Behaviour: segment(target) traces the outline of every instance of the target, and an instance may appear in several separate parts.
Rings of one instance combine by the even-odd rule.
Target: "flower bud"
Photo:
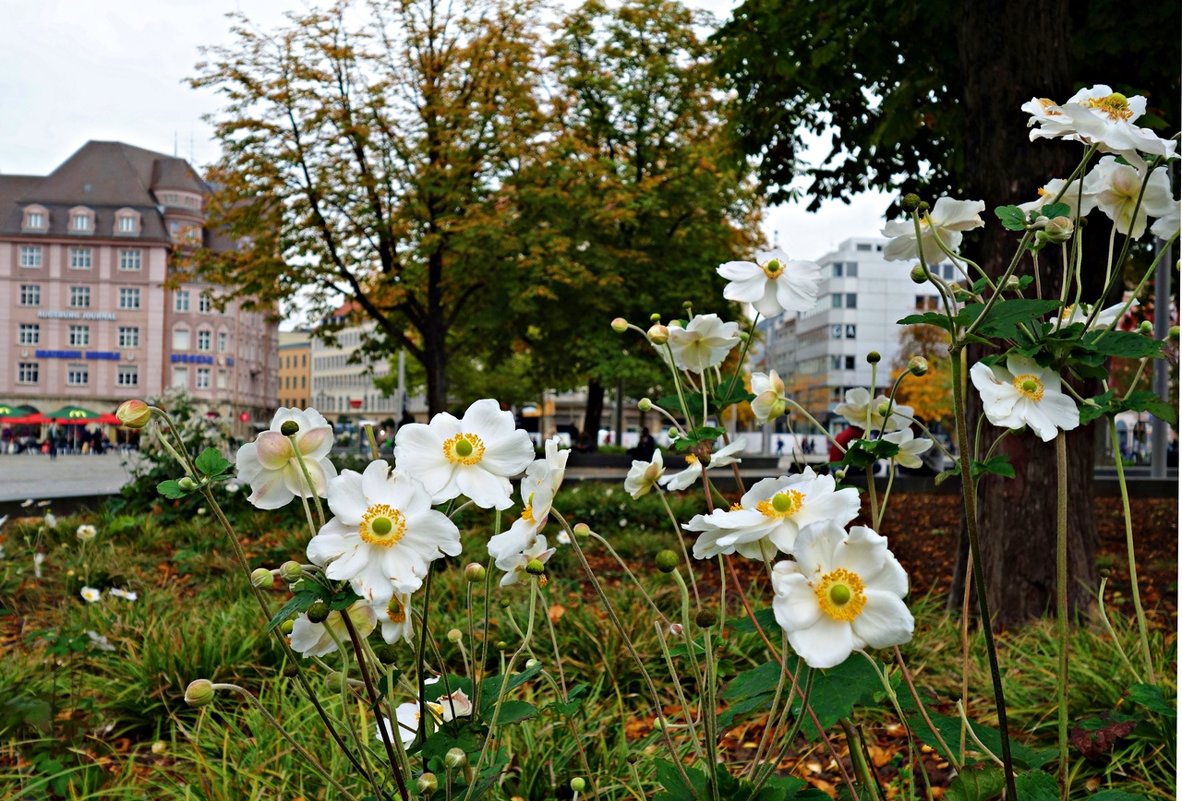
[[[679,559],[676,553],[671,550],[666,549],[657,553],[655,559],[655,564],[660,571],[666,573],[670,573],[677,569],[679,563]]]
[[[750,338],[750,333],[747,331],[740,331],[738,334],[739,340],[744,343],[748,342]]]
[[[650,398],[644,397],[638,402],[637,407],[640,412],[647,412],[651,411],[653,407],[653,403]]]
[[[924,284],[929,280],[928,275],[922,265],[917,264],[910,270],[910,277],[913,282],[917,284]]]
[[[611,325],[612,330],[618,333],[624,333],[628,327],[628,323],[626,319],[621,317],[617,317],[612,320]]]
[[[309,607],[306,614],[310,622],[315,623],[323,623],[328,617],[331,610],[326,602],[318,600]]]
[[[1177,341],[1179,340],[1180,329],[1179,326],[1171,326],[1168,331],[1168,337],[1170,340]]]
[[[134,429],[141,429],[147,426],[151,417],[151,409],[143,400],[134,399],[123,402],[118,408],[115,414],[123,426]]]
[[[1153,331],[1153,323],[1147,320],[1143,320],[1139,325],[1138,332],[1145,335],[1152,335]]]
[[[669,335],[669,330],[664,324],[656,323],[648,329],[647,336],[651,343],[655,345],[663,345],[668,341]]]
[[[420,794],[428,797],[438,790],[438,782],[436,777],[433,773],[427,772],[421,775],[417,781],[417,788]]]
[[[511,605],[510,599],[506,597],[501,597],[498,602],[499,606],[506,609]]]
[[[299,580],[302,576],[302,566],[297,562],[290,560],[284,562],[279,569],[279,575],[285,581],[291,583]]]
[[[878,364],[881,360],[881,354],[876,351],[870,351],[866,356],[867,363],[872,364]]]
[[[679,637],[683,636],[684,632],[684,628],[682,624],[678,623],[671,623],[669,627],[669,634],[673,637]]]
[[[531,669],[541,664],[539,660],[535,658],[531,658],[526,661],[525,665],[526,669]]]
[[[906,212],[912,212],[917,210],[922,202],[922,201],[919,195],[914,193],[907,193],[901,198],[900,203],[901,208]]]
[[[153,742],[150,749],[152,754],[157,755],[161,755],[167,753],[167,743],[163,741],[159,740],[154,742]]]
[[[658,313],[652,313],[650,316],[650,322],[659,322],[662,316]]]
[[[582,778],[574,778],[570,780],[569,786],[572,791],[577,792],[583,792],[586,787],[586,781]]]
[[[718,617],[716,612],[711,609],[702,609],[697,612],[695,621],[698,626],[704,628],[708,628],[714,625],[717,621]]]
[[[334,670],[327,673],[324,678],[325,687],[331,692],[336,693],[345,692],[348,688],[348,680],[347,675],[339,671]]]
[[[922,214],[928,212],[931,208],[930,204],[926,201],[920,200],[917,206],[916,210]]]
[[[501,640],[497,640],[494,645],[497,650],[502,652],[508,650],[510,646],[507,641]]]
[[[579,522],[573,528],[573,533],[578,537],[582,539],[589,537],[592,532],[591,528],[584,522]]]
[[[294,621],[290,618],[285,620],[280,623],[279,628],[282,633],[289,636],[294,628]]]
[[[188,686],[184,695],[184,699],[187,704],[194,707],[199,707],[204,706],[210,703],[214,700],[215,691],[212,682],[207,679],[198,679],[191,682]]]
[[[1062,243],[1070,240],[1074,232],[1074,223],[1071,218],[1066,216],[1053,218],[1047,221],[1044,226],[1042,232],[1047,242]]]
[[[281,424],[280,431],[281,434],[288,437],[296,435],[299,431],[299,424],[294,420],[286,420]]]
[[[250,575],[251,582],[254,587],[262,589],[268,589],[272,587],[274,582],[274,577],[270,570],[261,567],[254,570]]]
[[[382,663],[387,665],[392,664],[397,661],[397,650],[395,646],[391,644],[383,643],[374,648],[374,652],[377,657]]]
[[[468,763],[467,755],[462,748],[454,747],[445,752],[444,763],[449,770],[455,770],[464,768]]]
[[[537,576],[545,573],[545,565],[539,559],[532,559],[528,561],[525,569],[528,574]]]
[[[446,633],[447,640],[453,643],[459,643],[463,638],[463,632],[457,628],[452,628]]]
[[[190,491],[197,489],[198,485],[194,479],[189,476],[183,476],[177,482],[180,487],[185,490]]]
[[[293,662],[286,662],[283,667],[282,672],[285,677],[289,678],[293,678],[298,674],[299,670],[298,666]],[[284,621],[289,623],[292,621]]]
[[[909,360],[907,370],[914,376],[923,376],[929,372],[930,366],[927,360],[921,356],[914,356]]]
[[[465,579],[470,583],[475,583],[483,580],[486,574],[486,570],[483,565],[474,562],[468,564],[465,568],[464,573]]]

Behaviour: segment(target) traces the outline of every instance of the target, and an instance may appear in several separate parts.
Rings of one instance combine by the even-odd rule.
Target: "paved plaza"
[[[125,460],[137,456],[126,457],[116,452],[109,452],[102,455],[59,455],[55,460],[44,454],[0,454],[0,502],[32,499],[46,499],[111,494],[116,493],[130,479]]]

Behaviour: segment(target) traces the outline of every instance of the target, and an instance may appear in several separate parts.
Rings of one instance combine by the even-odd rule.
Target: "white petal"
[[[815,625],[822,613],[816,594],[803,575],[795,574],[782,577],[775,581],[775,594],[773,605],[776,621],[786,632],[809,628]]]
[[[846,622],[833,620],[823,613],[812,627],[788,632],[789,642],[795,652],[811,667],[817,669],[825,669],[834,667],[845,661],[856,647],[851,625]]]
[[[358,526],[368,506],[365,496],[362,490],[362,476],[356,472],[351,470],[346,470],[329,483],[327,498],[329,508],[341,523],[351,526]]]
[[[460,492],[482,508],[506,509],[513,505],[511,497],[511,485],[508,479],[493,474],[476,465],[458,468],[456,475],[456,485]]]
[[[486,441],[500,439],[509,435],[515,430],[515,421],[511,412],[501,410],[499,403],[495,400],[489,399],[483,399],[475,402],[467,410],[462,421],[463,431],[477,434]]]
[[[914,619],[904,602],[896,595],[888,592],[868,589],[865,591],[866,604],[858,615],[852,622],[853,632],[870,647],[881,648],[903,644],[910,641],[914,628]]]

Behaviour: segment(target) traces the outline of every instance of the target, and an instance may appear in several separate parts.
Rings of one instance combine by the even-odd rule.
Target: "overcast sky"
[[[227,12],[241,10],[264,29],[281,21],[284,10],[304,8],[301,0],[121,0],[117,2],[88,2],[84,0],[40,0],[36,2],[3,1],[4,48],[0,48],[0,174],[46,174],[88,140],[115,140],[188,158],[199,168],[214,161],[219,153],[210,128],[201,118],[218,110],[218,99],[211,91],[189,89],[185,79],[195,74],[199,46],[229,41]],[[777,241],[794,258],[818,259],[846,237],[877,234],[890,197],[872,193],[855,197],[850,205],[829,201],[817,215],[805,212],[802,203],[770,209],[765,224],[767,239]],[[725,18],[734,4],[728,0],[689,0],[689,4]]]

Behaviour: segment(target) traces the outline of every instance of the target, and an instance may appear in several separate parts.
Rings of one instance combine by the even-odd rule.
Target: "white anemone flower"
[[[312,562],[325,568],[325,576],[331,580],[349,580],[356,594],[368,600],[388,599],[393,592],[413,592],[419,588],[433,560],[444,555],[457,556],[461,551],[458,529],[446,515],[431,508],[431,499],[420,483],[405,473],[392,473],[386,461],[378,460],[370,463],[362,475],[348,469],[329,484],[328,503],[335,516],[325,524],[307,545],[307,555]]]
[[[1127,97],[1102,84],[1079,91],[1062,105],[1046,99],[1034,99],[1021,107],[1032,114],[1029,124],[1033,129],[1030,134],[1031,141],[1040,138],[1062,138],[1095,145],[1103,152],[1119,154],[1131,163],[1143,168],[1145,163],[1140,154],[1172,157],[1176,149],[1176,141],[1160,139],[1153,131],[1133,124],[1146,112],[1146,100],[1140,96]]]
[[[338,474],[329,457],[333,442],[332,428],[321,414],[314,409],[278,408],[272,420],[269,430],[261,433],[254,442],[243,445],[236,454],[237,478],[251,486],[252,492],[248,499],[251,504],[260,509],[275,509],[283,507],[297,497],[325,496],[329,482]],[[302,458],[311,481],[311,488],[303,474],[296,448]],[[295,432],[295,446],[283,430],[286,423],[287,430]]]
[[[507,531],[495,535],[488,542],[488,554],[496,560],[512,557],[524,550],[543,529],[548,521],[552,505],[563,479],[569,450],[559,450],[557,438],[551,438],[545,445],[545,458],[533,461],[526,469],[526,475],[521,479],[520,492],[523,508],[520,516]]]
[[[33,558],[34,574],[37,579],[42,578],[43,563],[45,559],[45,554],[41,552],[35,552]]]
[[[735,322],[724,322],[715,314],[696,315],[684,328],[677,322],[670,324],[668,342],[676,368],[700,374],[710,368],[720,365],[732,348],[740,341],[738,334],[739,325]]]
[[[754,262],[732,260],[717,267],[718,273],[729,282],[723,292],[724,297],[730,300],[752,304],[756,311],[764,317],[773,317],[784,311],[809,311],[816,305],[822,269],[818,264],[808,261],[792,261],[780,248],[757,253]]]
[[[95,526],[87,524],[79,525],[76,531],[76,538],[82,542],[88,542],[93,540],[97,535],[97,530]]]
[[[1142,193],[1143,172],[1131,166],[1118,163],[1113,156],[1102,158],[1088,175],[1088,180],[1093,182],[1097,208],[1112,220],[1117,231],[1137,239],[1144,234],[1149,216],[1162,217],[1170,213],[1175,207],[1167,172],[1164,167],[1157,168],[1151,173]]]
[[[687,463],[687,468],[675,474],[662,477],[658,480],[666,490],[673,491],[685,490],[694,484],[702,475],[704,471],[704,467],[700,459],[694,453],[686,453],[684,457]],[[738,437],[731,443],[714,452],[709,456],[708,467],[712,468],[727,466],[742,461],[738,456],[746,450],[746,440],[742,437]]]
[[[85,633],[89,639],[91,646],[98,650],[108,652],[115,652],[116,646],[112,645],[107,637],[93,630],[86,630]]]
[[[914,411],[912,407],[890,402],[889,397],[879,394],[872,402],[869,392],[866,388],[858,387],[846,391],[844,402],[834,407],[834,412],[840,415],[852,425],[867,431],[892,431],[901,429],[909,426],[914,415]]]
[[[434,702],[428,702],[427,705],[437,720],[447,723],[462,717],[470,717],[473,712],[473,706],[471,700],[462,689],[456,689],[450,694],[441,696]]]
[[[395,711],[398,732],[398,736],[404,748],[412,744],[417,734],[421,717],[421,705],[416,702],[407,702],[398,706]],[[381,717],[381,723],[375,726],[375,739],[382,740],[382,728],[384,728],[388,738],[393,742],[394,736],[388,717]]]
[[[526,574],[526,567],[530,561],[536,560],[544,565],[555,553],[556,549],[547,547],[547,541],[545,535],[538,535],[528,547],[521,552],[510,555],[502,559],[497,560],[496,566],[506,572],[499,583],[501,587],[511,586],[520,582]]]
[[[625,480],[625,489],[634,499],[643,496],[652,490],[663,476],[665,471],[662,453],[659,448],[655,450],[651,461],[634,460]]]
[[[902,599],[908,592],[908,576],[888,548],[886,538],[863,526],[853,526],[848,533],[831,521],[813,524],[802,531],[794,550],[795,561],[779,561],[772,570],[773,610],[794,651],[813,669],[829,669],[842,663],[856,650],[891,647],[911,640],[915,621]]]
[[[1077,304],[1070,304],[1063,309],[1060,314],[1061,323],[1063,327],[1078,323],[1085,323],[1095,307],[1082,302]],[[1100,310],[1086,330],[1094,330],[1108,328],[1123,315],[1126,305],[1122,302]],[[1129,305],[1128,310],[1130,311],[1138,307],[1139,301],[1133,299]]]
[[[44,525],[49,529],[55,529],[58,522],[56,516],[51,512],[47,511],[44,515],[43,520]]]
[[[933,446],[933,440],[922,437],[915,437],[910,427],[883,435],[882,439],[898,446],[899,450],[895,455],[891,457],[891,461],[902,467],[910,469],[919,469],[923,463],[920,455],[928,451]]]
[[[1007,359],[1005,367],[999,365],[991,367],[979,362],[972,367],[970,375],[982,398],[984,412],[991,423],[999,427],[1019,429],[1027,425],[1045,443],[1054,439],[1059,430],[1067,431],[1076,428],[1080,421],[1079,409],[1073,399],[1061,391],[1061,378],[1054,370],[1042,367],[1027,357],[1011,354]]]
[[[386,603],[379,602],[374,605],[374,611],[381,625],[381,634],[386,643],[392,644],[401,639],[409,643],[413,641],[413,616],[411,612],[411,594],[395,592]]]
[[[945,251],[939,246],[940,241],[950,252],[957,252],[963,237],[963,232],[984,226],[984,222],[980,216],[986,207],[983,201],[956,200],[948,197],[940,197],[927,215],[921,216],[919,227],[921,239],[917,242],[915,225],[910,219],[887,222],[881,232],[890,239],[883,250],[883,259],[890,261],[913,261],[920,258],[921,247],[923,260],[930,266],[945,260]]]
[[[763,424],[784,414],[787,406],[787,401],[785,384],[774,369],[765,374],[758,372],[751,374],[751,392],[756,396],[751,402],[751,407],[758,423]]]
[[[1182,222],[1182,204],[1172,198],[1169,207],[1151,226],[1151,233],[1158,238],[1166,240],[1178,233]]]
[[[351,639],[342,614],[335,610],[330,612],[324,623],[315,623],[309,620],[307,614],[301,614],[295,619],[289,638],[291,648],[306,658],[324,656],[337,650],[336,640],[347,644]],[[360,638],[365,639],[376,627],[376,617],[371,605],[363,600],[357,600],[349,607],[347,612]]]
[[[138,600],[138,593],[120,588],[112,588],[108,590],[109,595],[125,600],[134,602],[134,601]]]
[[[394,459],[400,470],[416,477],[426,488],[434,503],[441,503],[463,495],[482,508],[506,509],[512,505],[510,477],[521,473],[534,458],[534,448],[527,432],[517,429],[512,413],[501,410],[498,401],[482,398],[467,409],[462,420],[446,412],[436,414],[428,424],[408,424],[398,429],[395,440]]]
[[[853,488],[837,489],[833,476],[816,474],[810,466],[801,473],[760,480],[743,495],[737,508],[725,511],[717,510],[708,518],[699,514],[684,527],[688,530],[702,532],[693,549],[695,558],[701,559],[737,552],[749,558],[767,554],[768,546],[760,540],[765,540],[781,552],[791,553],[801,529],[816,522],[829,521],[839,526],[845,526],[858,515],[860,508],[859,492]]]
[[[1025,212],[1038,211],[1053,201],[1068,205],[1071,218],[1084,217],[1096,207],[1095,181],[1087,178],[1083,180],[1077,179],[1068,184],[1064,179],[1056,178],[1038,189],[1038,199],[1018,206]]]
[[[100,601],[103,593],[98,589],[87,586],[81,587],[80,595],[87,603],[94,603]]]

